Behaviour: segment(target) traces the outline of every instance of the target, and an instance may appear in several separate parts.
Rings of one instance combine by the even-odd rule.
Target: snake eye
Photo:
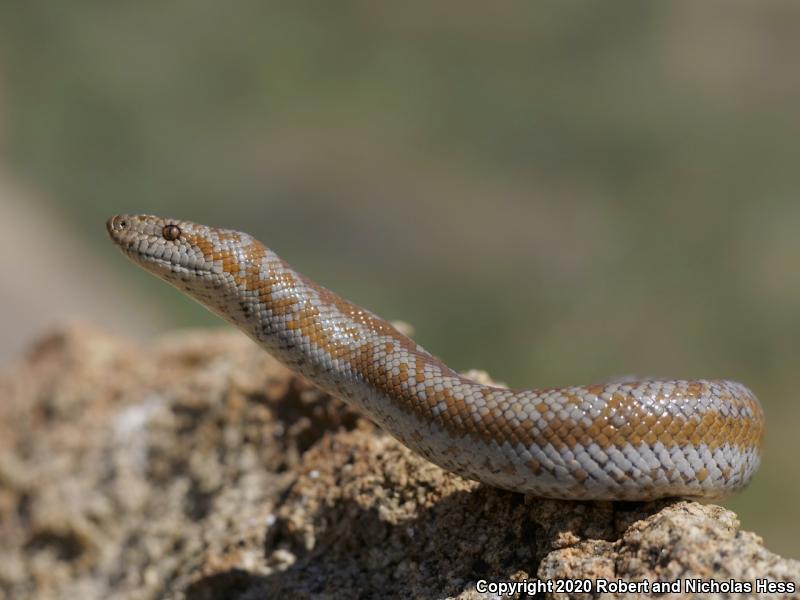
[[[181,235],[181,231],[179,227],[173,224],[168,224],[162,229],[162,234],[165,239],[169,241],[174,241],[178,239]]]

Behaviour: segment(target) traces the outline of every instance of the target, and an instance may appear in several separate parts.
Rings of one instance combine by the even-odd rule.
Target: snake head
[[[269,290],[274,281],[264,278],[265,264],[280,264],[280,259],[250,235],[231,230],[207,226],[191,222],[148,215],[117,215],[107,220],[107,230],[113,242],[135,263],[184,292],[216,314],[239,326],[255,315],[252,305],[261,290]]]
[[[184,221],[148,215],[116,215],[107,220],[107,230],[113,242],[132,260],[154,274],[167,279],[184,274],[198,274],[204,271],[211,271],[214,267],[213,254],[202,242],[203,238],[210,240],[213,232],[211,228]]]
[[[209,290],[229,287],[232,294],[252,270],[253,263],[264,256],[266,249],[249,235],[235,231],[211,227],[191,222],[149,215],[116,215],[107,220],[107,231],[113,242],[133,261],[152,273],[191,295],[203,303],[209,295]],[[216,292],[215,297],[223,296]]]

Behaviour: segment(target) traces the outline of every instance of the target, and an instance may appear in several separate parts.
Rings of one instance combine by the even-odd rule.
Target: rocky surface
[[[0,379],[0,599],[23,598],[229,599],[290,598],[498,598],[496,591],[480,592],[479,582],[574,579],[638,581],[735,580],[755,584],[756,579],[800,583],[800,563],[769,553],[757,535],[741,531],[735,514],[720,507],[681,501],[622,503],[544,501],[488,488],[446,473],[410,452],[338,401],[320,393],[294,377],[237,332],[219,330],[166,335],[147,346],[138,346],[77,323],[47,335]],[[597,593],[540,590],[535,598],[639,597],[637,593]],[[684,587],[682,593],[660,597],[751,597],[755,594],[692,593]],[[800,597],[796,592],[763,597]],[[530,598],[534,595],[520,592],[507,597]]]

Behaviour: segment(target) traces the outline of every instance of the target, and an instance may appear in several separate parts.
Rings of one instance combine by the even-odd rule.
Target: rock
[[[597,582],[677,581],[683,588],[675,597],[733,597],[737,594],[694,592],[685,583],[696,578],[703,585],[728,585],[730,580],[751,583],[755,595],[755,581],[800,583],[800,563],[767,552],[757,535],[741,531],[735,514],[720,507],[676,500],[650,503],[569,502],[540,500],[489,488],[454,476],[420,458],[347,407],[296,378],[240,334],[225,330],[187,332],[164,336],[148,346],[138,346],[78,323],[45,336],[0,379],[0,598],[240,599],[279,598],[498,598],[497,590],[481,591],[480,581],[510,581],[549,584],[536,598],[638,597],[634,592],[598,592]],[[592,593],[577,593],[574,587],[591,579]],[[795,592],[764,597],[799,597]],[[571,589],[555,590],[557,579]],[[504,597],[531,598],[522,592]]]

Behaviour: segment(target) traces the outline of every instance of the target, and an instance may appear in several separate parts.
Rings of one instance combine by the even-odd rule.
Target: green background
[[[622,375],[735,378],[749,385],[764,403],[769,429],[762,468],[750,488],[728,503],[773,551],[800,558],[798,535],[798,340],[800,333],[800,168],[800,5],[795,2],[485,2],[184,2],[0,2],[0,139],[4,172],[38,191],[50,223],[66,230],[112,269],[102,287],[128,286],[140,306],[153,305],[173,327],[218,324],[208,313],[122,260],[105,239],[103,220],[114,212],[152,212],[245,230],[256,235],[306,274],[385,317],[413,323],[418,341],[459,369],[482,368],[513,387],[588,383]]]

